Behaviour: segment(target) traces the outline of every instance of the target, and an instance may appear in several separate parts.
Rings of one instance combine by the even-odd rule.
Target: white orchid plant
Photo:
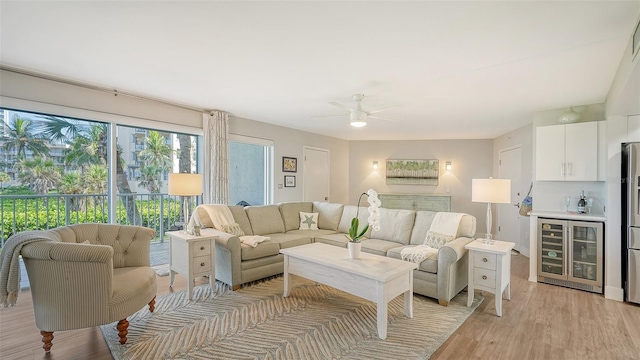
[[[356,216],[352,220],[348,235],[344,235],[352,242],[359,243],[364,235],[370,227],[376,231],[380,231],[379,216],[380,216],[379,209],[381,203],[375,190],[369,189],[366,193],[362,193],[359,198],[357,208]],[[359,218],[358,218],[360,207],[360,202],[363,196],[367,195],[367,200],[370,206],[368,208],[369,216],[367,225],[360,231],[358,230],[359,226]]]

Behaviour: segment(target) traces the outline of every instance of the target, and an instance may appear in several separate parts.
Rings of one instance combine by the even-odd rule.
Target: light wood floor
[[[596,359],[640,359],[640,307],[633,305],[607,300],[601,295],[549,285],[528,282],[528,258],[521,256],[512,256],[511,301],[503,301],[503,317],[495,317],[494,296],[485,292],[485,301],[431,358],[433,359],[543,359],[547,360]],[[30,291],[20,293],[17,307],[0,309],[0,358],[5,360],[12,359],[84,359],[91,360],[112,358],[98,327],[71,331],[56,332],[51,354],[47,356],[41,348],[41,338],[34,322]],[[160,277],[158,296],[172,291],[168,286],[169,277]],[[186,280],[177,275],[174,291],[186,290]],[[199,283],[206,283],[206,279],[201,279]]]

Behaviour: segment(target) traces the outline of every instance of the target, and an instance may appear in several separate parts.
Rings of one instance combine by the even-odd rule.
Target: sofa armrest
[[[473,238],[461,237],[453,240],[447,243],[440,248],[438,255],[438,281],[437,285],[438,299],[441,304],[445,305],[461,290],[468,284],[468,250],[464,248],[468,243],[472,242]]]

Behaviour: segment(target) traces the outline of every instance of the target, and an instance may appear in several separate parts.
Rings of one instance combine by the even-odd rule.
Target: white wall
[[[299,201],[303,199],[302,185],[303,181],[302,174],[303,146],[308,146],[330,150],[330,202],[343,203],[348,202],[349,189],[347,185],[349,181],[349,145],[348,141],[331,137],[325,136],[237,117],[230,115],[230,133],[272,140],[274,144],[274,202]],[[297,173],[282,173],[282,156],[298,158]],[[278,184],[284,184],[284,175],[291,175],[296,176],[296,186],[279,188]]]
[[[351,141],[349,153],[349,203],[355,205],[360,194],[371,187],[380,193],[391,193],[450,194],[452,198],[452,212],[464,212],[475,216],[477,220],[477,233],[486,233],[486,203],[471,203],[471,179],[476,178],[487,178],[493,175],[493,140],[412,140],[410,141]],[[386,159],[438,159],[440,168],[439,184],[435,186],[407,185],[387,185],[385,179]],[[452,161],[452,171],[445,171],[445,161]],[[379,161],[379,170],[372,170],[372,161]]]

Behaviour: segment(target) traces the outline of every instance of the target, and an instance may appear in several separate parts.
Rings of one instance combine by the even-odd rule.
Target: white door
[[[330,161],[329,150],[309,147],[304,147],[303,152],[303,201],[329,201],[330,191]]]
[[[525,247],[528,249],[528,242],[524,240],[522,236],[521,217],[519,213],[519,206],[513,206],[519,204],[526,194],[528,190],[528,185],[524,190],[522,184],[522,147],[517,147],[500,151],[499,156],[499,179],[511,179],[511,203],[505,204],[498,204],[497,239],[499,240],[513,242],[515,243],[515,250],[522,252]]]

